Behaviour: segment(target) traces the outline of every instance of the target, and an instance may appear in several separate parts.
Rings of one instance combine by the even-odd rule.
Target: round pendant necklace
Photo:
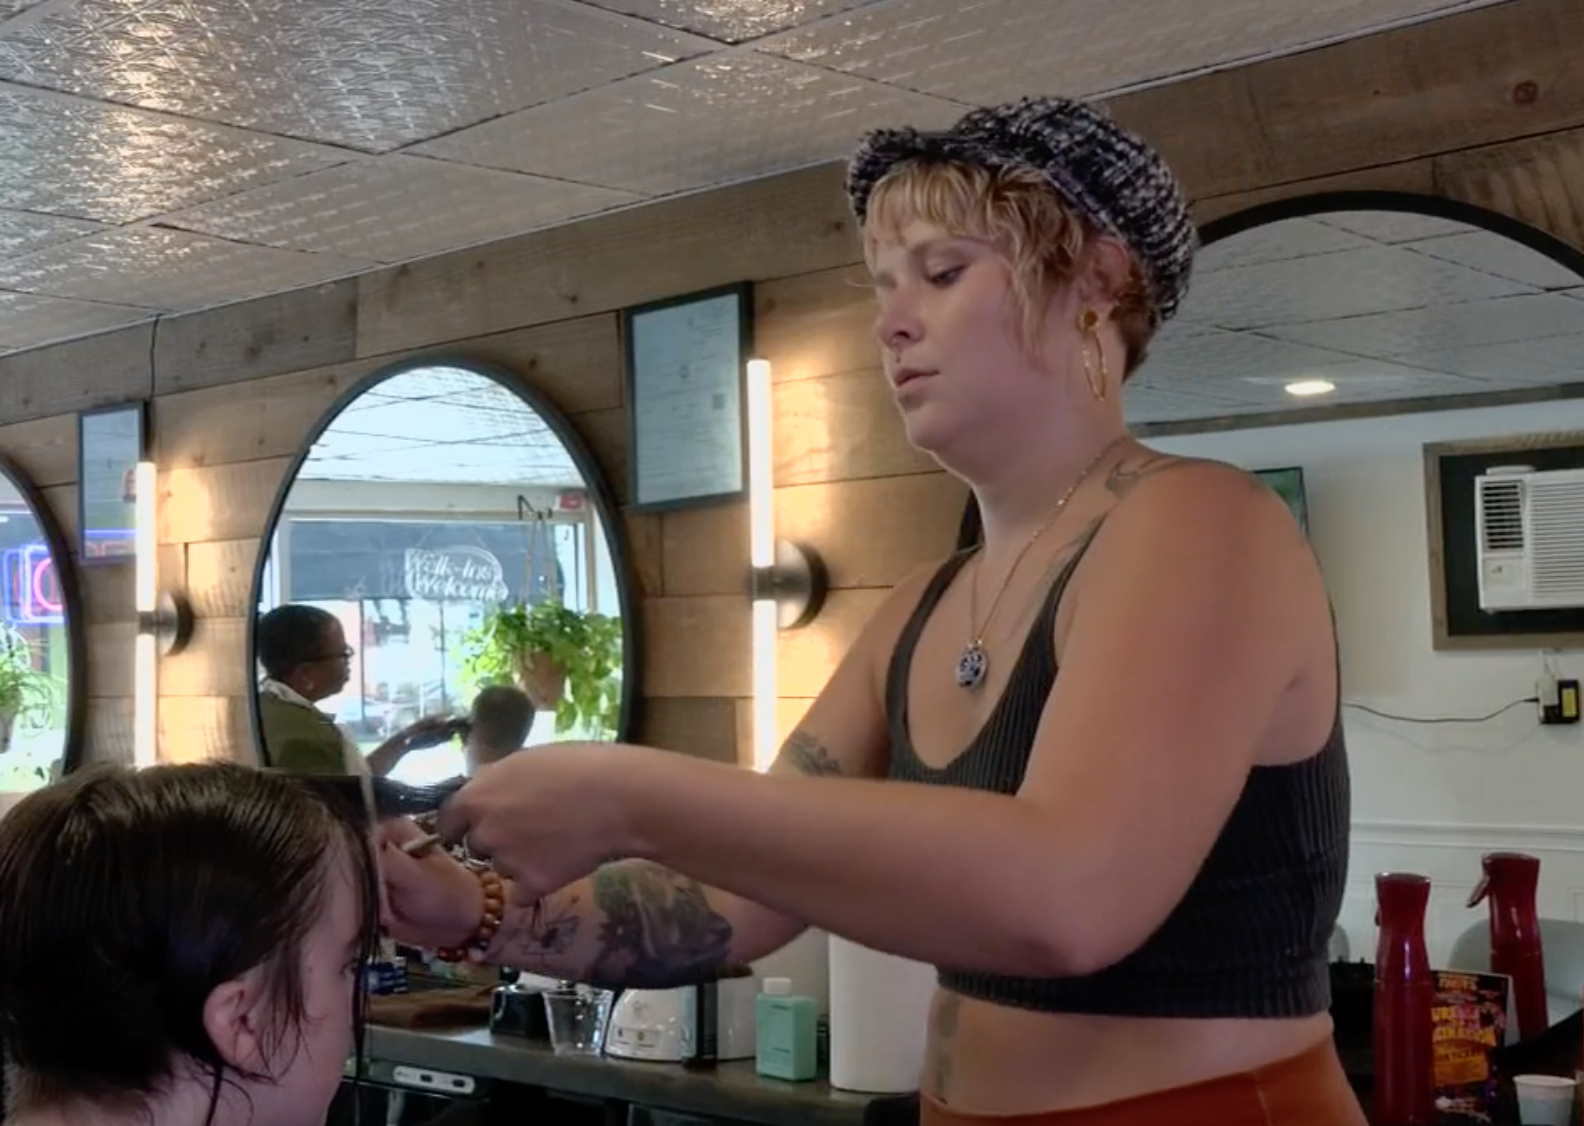
[[[1052,526],[1065,506],[1093,470],[1110,451],[1128,435],[1123,434],[1112,440],[1088,464],[1058,501],[1050,514],[1018,552],[990,607],[982,625],[975,630],[977,562],[975,574],[969,583],[969,622],[971,639],[961,652],[956,664],[956,682],[959,687],[972,691],[982,685],[988,673],[989,661],[984,645],[984,638],[1001,600],[1024,557],[1048,528]]]

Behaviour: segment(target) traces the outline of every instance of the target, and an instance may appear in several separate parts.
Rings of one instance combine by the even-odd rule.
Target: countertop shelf
[[[723,1062],[709,1069],[689,1069],[675,1063],[633,1061],[597,1056],[557,1056],[547,1043],[492,1033],[486,1029],[416,1030],[369,1025],[364,1053],[370,1064],[401,1065],[659,1109],[770,1126],[887,1126],[918,1121],[916,1096],[869,1095],[834,1089],[823,1079],[794,1083],[758,1076],[752,1060]]]

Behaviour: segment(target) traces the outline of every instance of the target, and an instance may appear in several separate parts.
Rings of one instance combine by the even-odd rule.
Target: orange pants
[[[1091,1107],[1011,1115],[978,1115],[956,1111],[925,1095],[922,1100],[920,1126],[1091,1126],[1365,1126],[1367,1120],[1329,1039],[1295,1056],[1254,1070]]]

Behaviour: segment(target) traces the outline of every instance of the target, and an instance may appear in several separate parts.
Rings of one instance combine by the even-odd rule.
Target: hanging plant
[[[9,753],[16,729],[37,730],[48,726],[56,704],[56,695],[52,679],[34,667],[32,646],[16,627],[0,625],[0,756]],[[25,763],[6,765],[3,773],[7,778],[18,772],[43,783],[50,780],[49,767]]]
[[[477,688],[490,684],[517,684],[540,710],[555,708],[557,734],[567,733],[580,725],[607,739],[615,735],[620,707],[623,634],[619,620],[605,615],[576,611],[555,602],[515,603],[502,604],[489,611],[482,623],[463,637],[464,674]]]

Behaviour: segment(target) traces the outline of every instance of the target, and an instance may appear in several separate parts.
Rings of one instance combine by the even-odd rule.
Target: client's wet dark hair
[[[261,966],[276,1022],[271,1045],[289,1063],[303,1018],[302,946],[322,906],[333,864],[350,863],[361,894],[366,946],[373,942],[379,902],[373,857],[355,810],[301,781],[235,764],[218,762],[134,770],[121,767],[92,767],[23,799],[0,823],[0,1037],[12,1064],[12,1111],[83,1101],[117,1107],[146,1104],[187,1060],[212,1081],[211,1116],[231,1069],[204,1029],[204,1003],[215,988]]]

